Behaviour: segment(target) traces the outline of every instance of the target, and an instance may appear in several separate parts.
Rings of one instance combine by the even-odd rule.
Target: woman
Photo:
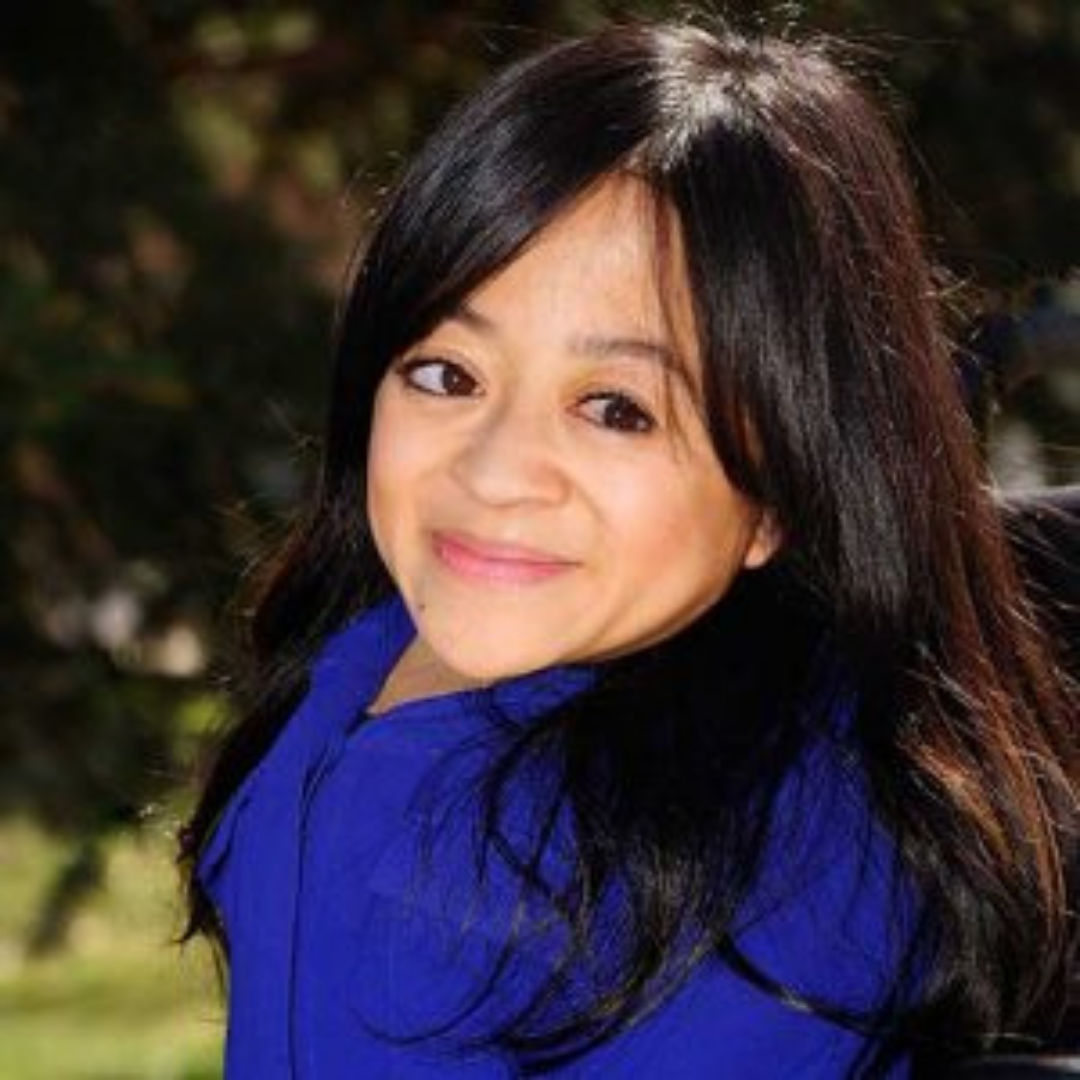
[[[246,715],[223,747],[183,841],[195,931],[220,936],[230,960],[230,1077],[770,1077],[908,1074],[912,1065],[1051,1038],[1064,1010],[1076,935],[1070,867],[1077,817],[1073,698],[1019,586],[964,419],[902,165],[884,120],[824,42],[744,36],[724,27],[625,25],[552,47],[510,67],[450,115],[402,177],[361,257],[342,311],[320,483],[290,539],[263,578],[252,618],[253,679]]]

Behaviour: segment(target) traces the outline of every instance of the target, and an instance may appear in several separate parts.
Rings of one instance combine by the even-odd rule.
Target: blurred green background
[[[448,103],[509,58],[615,13],[673,11],[672,4],[421,2],[204,3],[197,0],[40,0],[5,4],[0,24],[0,554],[0,1080],[216,1077],[223,1015],[208,957],[172,946],[180,915],[171,863],[173,834],[190,801],[190,771],[207,734],[224,721],[229,599],[253,553],[275,536],[308,483],[318,439],[334,294],[374,200]],[[859,41],[902,122],[958,339],[967,344],[965,371],[984,373],[975,406],[995,475],[1004,486],[1080,479],[1080,278],[1080,134],[1076,109],[1080,8],[1077,0],[824,0],[770,8],[766,22],[794,21]],[[730,3],[737,16],[760,6]]]

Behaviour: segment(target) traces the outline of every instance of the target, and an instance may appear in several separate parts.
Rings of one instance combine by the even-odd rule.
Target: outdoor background
[[[195,0],[38,0],[3,4],[0,34],[0,1080],[217,1077],[223,1014],[206,954],[170,944],[181,923],[170,858],[174,832],[189,804],[191,767],[204,736],[221,720],[228,601],[253,553],[277,534],[309,480],[318,439],[334,294],[374,199],[448,104],[509,58],[602,19],[602,5],[589,2],[199,2]],[[773,10],[773,23],[792,17],[874,47],[866,62],[892,89],[925,209],[927,239],[944,268],[967,378],[984,373],[974,406],[998,481],[1007,486],[1080,479],[1080,129],[1080,0],[814,0]],[[672,11],[670,4],[606,4],[607,12]]]

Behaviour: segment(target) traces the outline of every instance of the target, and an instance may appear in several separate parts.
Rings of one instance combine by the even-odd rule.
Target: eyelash
[[[622,411],[628,407],[633,413],[628,424],[608,424],[600,420],[589,420],[603,429],[630,435],[646,435],[656,428],[656,421],[651,413],[625,392],[613,391],[590,392],[582,399],[581,404],[599,401],[618,406]],[[416,374],[426,368],[441,368],[445,379],[446,374],[452,373],[456,376],[463,376],[475,387],[477,382],[462,366],[451,361],[439,358],[421,358],[408,360],[398,365],[395,372],[409,389],[433,397],[471,396],[468,391],[462,394],[451,391],[443,392],[423,386],[416,379]]]

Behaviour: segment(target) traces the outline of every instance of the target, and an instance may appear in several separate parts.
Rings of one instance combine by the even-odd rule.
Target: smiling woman
[[[1077,943],[1075,695],[1019,581],[965,419],[904,173],[886,123],[828,42],[742,35],[723,25],[624,25],[554,46],[509,68],[450,115],[402,177],[367,245],[342,310],[320,484],[255,597],[252,684],[243,719],[222,747],[183,842],[195,932],[206,931],[227,946],[230,980],[229,1077],[485,1078],[544,1075],[605,1080],[937,1075],[965,1055],[1061,1040]]]
[[[521,255],[473,292],[467,309],[440,322],[392,366],[376,394],[368,468],[368,514],[378,552],[417,620],[418,636],[400,661],[406,667],[429,651],[447,664],[445,688],[453,688],[453,673],[495,680],[560,663],[614,658],[669,637],[716,603],[741,569],[762,565],[777,547],[767,515],[731,485],[712,447],[696,391],[701,381],[689,292],[678,248],[665,277],[674,288],[662,297],[657,288],[655,234],[639,180],[609,179],[591,190],[535,239]],[[674,355],[693,358],[681,381],[668,378],[657,358]],[[670,328],[680,338],[675,346],[665,342]]]

